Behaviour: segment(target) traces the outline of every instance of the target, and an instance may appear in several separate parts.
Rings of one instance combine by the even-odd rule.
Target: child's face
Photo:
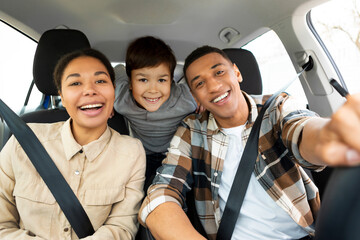
[[[78,57],[70,62],[65,69],[61,81],[61,90],[60,95],[64,106],[72,119],[73,132],[81,129],[89,131],[89,130],[102,131],[106,129],[108,118],[112,112],[115,95],[114,91],[114,87],[106,67],[98,59],[91,57]]]
[[[170,96],[171,83],[172,81],[169,67],[166,63],[162,63],[155,67],[148,67],[137,69],[131,71],[131,81],[130,88],[132,91],[133,96],[137,103],[145,109],[150,112],[157,111],[160,107]]]

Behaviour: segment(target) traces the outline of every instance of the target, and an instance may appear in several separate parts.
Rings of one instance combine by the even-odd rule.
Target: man
[[[201,235],[194,229],[183,210],[185,193],[194,188],[196,210],[209,239],[215,239],[222,213],[224,209],[234,176],[252,126],[258,114],[257,104],[263,104],[265,98],[253,98],[240,90],[239,83],[243,80],[238,69],[220,49],[205,46],[195,50],[185,59],[184,71],[187,82],[195,99],[208,110],[200,117],[193,115],[186,117],[171,142],[168,154],[139,212],[139,218],[142,224],[146,224],[157,239],[204,239]],[[320,171],[325,165],[340,166],[360,165],[360,95],[349,96],[347,102],[329,119],[321,118],[311,111],[298,109],[293,99],[283,93],[274,100],[266,111],[262,121],[259,142],[259,153],[233,234],[233,239],[299,239],[314,235],[314,220],[320,205],[318,190],[300,166]]]

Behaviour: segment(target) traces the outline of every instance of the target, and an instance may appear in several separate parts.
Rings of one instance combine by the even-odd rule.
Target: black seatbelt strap
[[[83,238],[94,233],[93,227],[86,213],[81,204],[72,190],[38,139],[33,132],[20,117],[18,117],[0,98],[0,114],[6,122],[9,128],[13,133],[25,152],[53,195],[78,237]]]
[[[302,70],[293,80],[289,82],[282,88],[270,97],[265,103],[259,113],[255,121],[246,144],[231,188],[221,220],[217,235],[217,240],[230,240],[233,233],[238,216],[247,190],[251,175],[253,171],[258,154],[258,144],[260,128],[264,113],[274,99],[298,78],[305,70]]]
[[[250,177],[253,171],[258,154],[258,142],[260,127],[264,113],[276,95],[272,95],[265,103],[255,121],[246,144],[231,188],[221,220],[217,235],[217,240],[230,240],[239,214],[250,179]]]

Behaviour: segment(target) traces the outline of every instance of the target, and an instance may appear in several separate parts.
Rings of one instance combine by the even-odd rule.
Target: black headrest
[[[232,49],[222,49],[228,56],[232,61],[232,62],[236,64],[240,71],[243,77],[243,81],[240,85],[242,90],[249,94],[262,95],[262,81],[260,72],[257,61],[254,56],[250,51],[243,49]]]
[[[34,58],[33,71],[33,75],[37,88],[43,93],[47,95],[58,95],[58,93],[54,83],[53,82],[53,72],[56,64],[59,59],[64,55],[73,51],[90,47],[90,44],[85,34],[80,31],[76,30],[68,29],[53,29],[47,31],[43,33],[39,41]]]

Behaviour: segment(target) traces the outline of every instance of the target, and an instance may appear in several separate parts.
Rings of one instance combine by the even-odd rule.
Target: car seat
[[[20,117],[27,123],[49,123],[68,120],[69,116],[64,108],[55,102],[56,96],[59,95],[53,80],[53,71],[58,60],[64,55],[73,51],[90,47],[89,41],[85,34],[78,30],[70,29],[50,29],[52,30],[45,31],[40,38],[34,57],[33,70],[33,75],[36,87],[46,96],[40,107],[33,111],[25,113]],[[119,133],[128,135],[128,131],[123,116],[115,112],[114,116],[108,120],[108,125]],[[12,134],[7,131],[4,140],[4,144],[10,136]],[[45,101],[50,101],[50,104],[44,104]]]
[[[258,95],[262,95],[262,80],[258,64],[253,54],[249,51],[244,49],[238,48],[228,48],[223,50],[228,56],[232,62],[236,64],[242,74],[243,80],[240,84],[241,90],[242,90],[249,94]]]

